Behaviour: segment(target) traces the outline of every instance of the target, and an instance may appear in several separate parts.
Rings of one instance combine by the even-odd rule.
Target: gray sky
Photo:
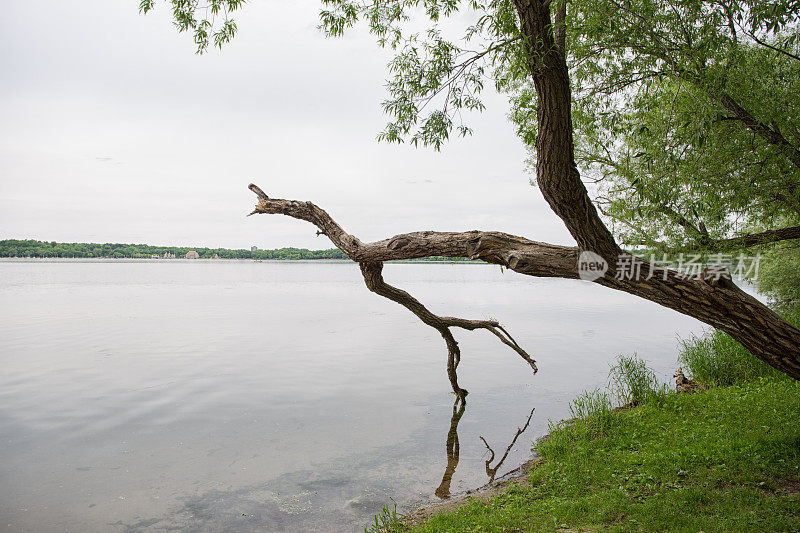
[[[279,216],[246,217],[256,200],[246,186],[253,180],[271,196],[312,201],[329,211],[346,230],[367,241],[415,230],[500,230],[543,241],[572,244],[569,235],[529,180],[524,168],[525,152],[506,116],[509,107],[502,95],[486,94],[487,111],[470,119],[475,136],[451,141],[441,152],[379,143],[374,138],[386,122],[379,104],[384,98],[385,63],[388,58],[363,27],[338,40],[325,39],[317,29],[318,1],[252,0],[238,15],[239,36],[222,50],[196,57],[191,35],[178,35],[162,2],[150,16],[138,15],[138,0],[65,2],[61,0],[6,3],[0,32],[0,238],[30,238],[60,241],[122,242],[238,248],[248,246],[330,248],[309,224]]]

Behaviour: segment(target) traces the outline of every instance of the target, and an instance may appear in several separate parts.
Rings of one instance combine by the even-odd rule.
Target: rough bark
[[[550,2],[538,0],[516,0],[515,4],[519,15],[525,48],[529,59],[529,67],[537,95],[537,123],[536,156],[537,182],[544,197],[555,213],[562,219],[581,250],[590,250],[606,259],[611,265],[621,250],[610,232],[600,218],[580,177],[574,158],[574,144],[571,111],[571,92],[569,76],[564,52],[555,44],[550,13]]]
[[[555,45],[551,23],[550,4],[549,0],[514,0],[530,62],[530,71],[538,97],[537,180],[545,198],[556,213],[562,218],[581,249],[598,253],[613,266],[615,257],[624,256],[597,213],[581,180],[575,164],[569,76],[564,51]],[[686,279],[676,272],[664,270],[662,276],[633,280],[601,277],[598,283],[637,295],[701,320],[729,334],[759,358],[795,378],[800,379],[800,331],[724,278]],[[648,274],[658,272],[651,264],[642,263]]]

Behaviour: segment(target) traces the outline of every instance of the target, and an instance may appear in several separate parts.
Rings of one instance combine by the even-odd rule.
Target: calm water
[[[535,407],[530,425],[497,473],[501,475],[530,457],[530,443],[546,431],[547,420],[566,417],[569,400],[583,390],[606,384],[607,369],[617,354],[638,352],[665,379],[675,370],[678,336],[702,331],[701,323],[639,299],[580,281],[533,279],[487,265],[392,264],[385,267],[386,280],[410,291],[435,312],[469,318],[497,318],[538,361],[538,374],[488,332],[454,331],[463,351],[459,382],[470,391],[465,411],[455,413],[445,370],[446,349],[440,336],[403,308],[368,292],[354,263],[195,261],[2,261],[0,265],[0,526],[9,531],[360,531],[392,496],[406,510],[448,492],[442,481],[448,466],[447,440],[451,427],[457,431],[460,452],[448,491],[454,494],[486,483],[484,436],[499,458]]]

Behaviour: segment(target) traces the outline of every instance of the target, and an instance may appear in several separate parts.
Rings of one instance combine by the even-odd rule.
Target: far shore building
[[[258,250],[258,247],[256,246],[251,246],[251,252],[254,252]]]
[[[200,256],[199,256],[198,252],[191,250],[193,251],[188,251],[185,256],[186,259],[199,259]]]

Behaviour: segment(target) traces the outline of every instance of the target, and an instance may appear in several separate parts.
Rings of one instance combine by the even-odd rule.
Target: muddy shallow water
[[[456,331],[463,355],[458,377],[470,392],[466,409],[455,413],[445,370],[446,351],[440,335],[401,307],[366,291],[356,265],[340,262],[166,261],[8,261],[0,263],[0,528],[10,531],[359,531],[393,497],[402,510],[487,483],[486,460],[491,457],[481,436],[500,458],[535,407],[530,423],[496,473],[500,476],[529,457],[531,441],[546,432],[547,420],[566,417],[568,401],[581,391],[605,384],[609,366],[617,354],[638,352],[664,378],[676,368],[678,336],[702,331],[701,323],[642,300],[581,281],[532,279],[485,264],[393,264],[385,266],[385,280],[409,291],[436,313],[471,318],[497,318],[538,361],[539,374],[487,332]]]

